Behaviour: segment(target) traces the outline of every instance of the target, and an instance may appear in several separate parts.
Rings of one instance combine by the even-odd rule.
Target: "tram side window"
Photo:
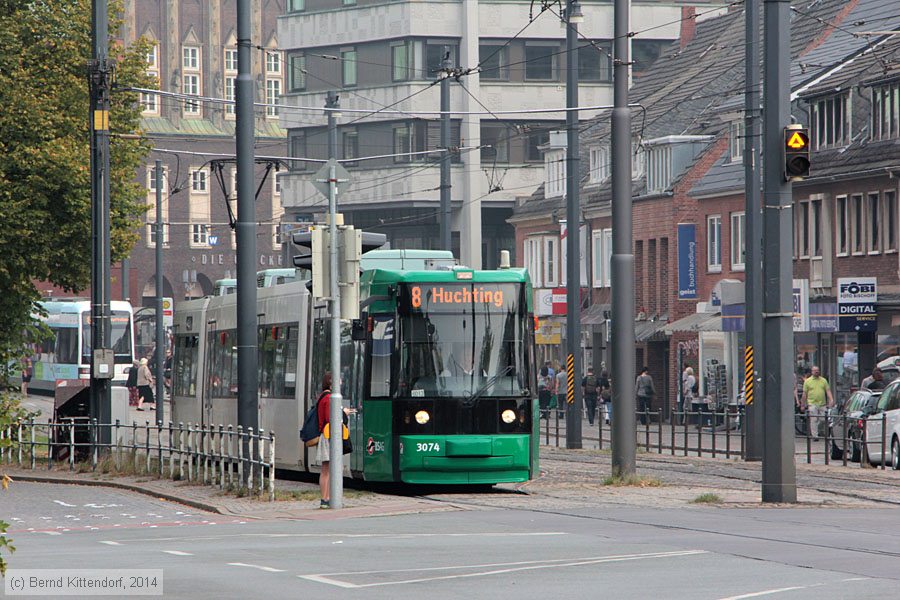
[[[210,397],[232,397],[237,392],[237,371],[236,367],[237,353],[234,344],[236,339],[234,330],[210,332],[209,347],[212,354],[210,360]]]
[[[315,402],[321,390],[321,384],[324,374],[328,369],[330,362],[329,340],[327,322],[321,318],[314,321],[313,332],[313,340],[311,345],[312,359],[310,390],[309,394],[311,403]]]
[[[55,352],[57,363],[76,364],[80,363],[78,338],[79,336],[79,329],[74,328],[58,328],[57,331]]]
[[[178,336],[176,341],[175,362],[175,376],[174,383],[175,389],[174,394],[182,396],[191,396],[195,394],[197,376],[199,336],[195,335]]]
[[[282,380],[284,388],[283,393],[284,397],[292,398],[296,396],[297,375],[298,345],[298,326],[290,326],[286,328],[286,337],[283,354],[284,376]]]
[[[392,371],[391,366],[395,343],[395,330],[393,316],[375,316],[373,325],[370,355],[370,398],[390,397],[392,389],[391,375]]]

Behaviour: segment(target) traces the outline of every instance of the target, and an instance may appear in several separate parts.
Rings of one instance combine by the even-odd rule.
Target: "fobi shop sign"
[[[877,330],[877,312],[876,308],[877,296],[877,277],[857,277],[855,278],[838,278],[838,302],[839,330],[843,332],[873,332]]]

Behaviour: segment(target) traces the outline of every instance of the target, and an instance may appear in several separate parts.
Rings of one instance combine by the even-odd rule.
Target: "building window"
[[[238,52],[236,48],[225,48],[224,53],[224,98],[227,102],[225,105],[225,112],[226,116],[234,116],[236,111],[235,109],[236,93],[236,81],[238,65]]]
[[[342,142],[343,158],[347,160],[359,158],[359,139],[357,131],[344,131],[342,134]],[[344,165],[349,166],[356,166],[357,162],[345,162]]]
[[[229,101],[225,105],[225,109],[226,115],[235,115],[236,87],[236,77],[225,76],[225,100]]]
[[[342,84],[346,87],[357,86],[357,52],[355,49],[341,50],[342,74]]]
[[[531,162],[538,162],[543,160],[542,152],[540,149],[541,146],[549,142],[549,131],[537,131],[528,134],[526,154],[526,161]]]
[[[392,77],[392,81],[407,81],[410,77],[410,49],[409,44],[405,43],[391,45],[391,55]]]
[[[291,92],[305,90],[306,84],[306,76],[305,55],[299,54],[289,55],[288,62],[289,73],[288,76],[288,85]]]
[[[191,191],[195,193],[199,193],[203,194],[208,193],[208,173],[205,169],[191,170]]]
[[[590,172],[589,181],[592,183],[601,183],[610,177],[610,170],[609,151],[607,147],[590,148]]]
[[[199,58],[200,54],[200,48],[195,46],[183,46],[183,59],[182,66],[185,71],[195,71],[199,70],[200,66]]]
[[[606,82],[611,81],[611,64],[609,47],[609,43],[597,43],[597,47],[590,45],[581,46],[578,50],[578,77],[580,81],[591,82]]]
[[[191,241],[190,245],[193,247],[205,247],[209,245],[208,240],[208,225],[200,223],[191,223]]]
[[[850,208],[851,212],[850,216],[851,220],[851,248],[853,254],[864,254],[865,250],[865,235],[866,231],[865,224],[865,204],[862,194],[853,194],[851,198]]]
[[[182,46],[182,67],[183,71],[182,82],[182,90],[183,94],[193,96],[198,96],[202,94],[201,85],[200,52],[200,47],[194,46]],[[187,115],[200,115],[200,102],[186,100],[184,103],[184,113]]]
[[[871,128],[873,140],[882,140],[900,137],[900,82],[895,82],[885,85],[872,87],[872,117]]]
[[[480,77],[483,80],[507,80],[509,76],[508,57],[508,46],[496,44],[479,44],[479,51]]]
[[[883,191],[883,208],[882,212],[884,225],[883,228],[884,252],[894,252],[898,250],[897,241],[897,221],[898,215],[896,194],[895,190]]]
[[[266,50],[266,71],[267,75],[281,76],[281,54],[278,50]]]
[[[592,237],[592,256],[593,278],[593,287],[597,288],[604,287],[610,287],[611,283],[612,232],[612,229],[593,230]]]
[[[745,268],[745,254],[746,250],[745,243],[745,212],[731,213],[731,235],[730,239],[731,243],[731,269],[734,271],[743,271]]]
[[[798,249],[800,258],[821,257],[822,253],[822,234],[821,230],[822,216],[822,199],[810,199],[801,201],[799,205],[798,240]]]
[[[291,13],[292,12],[302,12],[305,8],[305,0],[288,0],[287,5],[287,12]]]
[[[666,46],[671,44],[671,40],[650,40],[633,38],[631,45],[633,72],[638,73],[643,72],[649,69],[652,65],[661,55]]]
[[[148,247],[155,247],[156,241],[156,199],[157,201],[156,171],[155,167],[148,167],[147,172],[148,189],[147,200],[149,207],[146,213],[147,225],[146,223],[147,231],[146,238]],[[168,195],[167,191],[168,169],[163,166],[162,175],[162,200],[161,204],[163,227],[163,244],[168,246],[169,240],[168,207]]]
[[[281,79],[267,79],[266,84],[266,113],[268,117],[277,117],[279,113],[279,110],[277,105],[281,95]]]
[[[532,283],[535,288],[539,288],[543,287],[543,280],[541,276],[542,270],[542,237],[532,237],[525,239],[523,249],[524,265],[532,279]]]
[[[422,77],[429,80],[435,79],[442,68],[445,52],[449,50],[449,60],[452,66],[458,64],[457,58],[458,48],[458,43],[444,42],[435,40],[425,44],[424,57],[425,55],[425,68]]]
[[[721,272],[721,215],[707,216],[707,266],[709,272]]]
[[[306,157],[307,152],[306,141],[306,136],[302,133],[294,133],[290,139],[290,150],[292,158],[301,158]],[[307,164],[302,161],[292,161],[293,170],[303,170]]]
[[[411,153],[412,141],[411,129],[409,125],[402,125],[393,127],[393,153],[395,154],[394,161],[398,163],[403,163],[410,162],[411,158],[410,153]]]
[[[867,253],[874,254],[880,253],[881,248],[880,245],[881,241],[880,236],[881,225],[880,212],[880,207],[881,201],[879,192],[868,193],[868,212],[866,219],[868,232],[867,239]]]
[[[559,238],[548,236],[544,237],[543,278],[546,287],[555,287],[559,285],[559,267],[560,263],[559,250]]]
[[[553,81],[557,79],[557,62],[558,46],[539,45],[526,43],[525,48],[525,80],[549,81]]]
[[[489,125],[482,123],[481,128],[481,159],[482,163],[507,163],[509,160],[509,126],[505,125]]]
[[[238,50],[234,48],[226,48],[224,51],[224,70],[228,72],[238,72]]]
[[[147,56],[147,75],[155,81],[158,88],[159,86],[159,62],[158,58],[159,50],[159,46],[155,44],[150,47]],[[159,114],[159,109],[158,96],[155,94],[142,94],[140,96],[140,100],[144,114],[153,115]]]
[[[660,145],[662,146],[651,147],[648,151],[647,186],[649,193],[657,193],[665,191],[671,182],[672,174],[671,164],[672,150],[670,145]]]
[[[730,125],[730,158],[732,163],[739,162],[742,160],[742,156],[745,139],[744,138],[744,121],[732,121]]]
[[[631,161],[632,179],[638,179],[644,174],[645,158],[646,153],[638,140],[633,140],[631,147]]]
[[[851,235],[849,206],[847,196],[840,196],[836,198],[835,212],[836,214],[836,243],[838,256],[845,256],[849,254],[850,250],[850,239]]]
[[[545,197],[554,197],[563,196],[566,192],[566,154],[565,149],[545,152]]]
[[[843,94],[824,98],[811,104],[811,120],[813,132],[813,145],[816,150],[824,148],[847,146],[851,138],[850,113],[848,96]]]

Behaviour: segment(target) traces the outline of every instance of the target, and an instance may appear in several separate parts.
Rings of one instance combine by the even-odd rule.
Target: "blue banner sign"
[[[838,332],[838,312],[837,303],[810,303],[810,314],[809,318],[810,326],[810,331],[817,332]]]
[[[723,331],[740,332],[745,330],[745,308],[744,304],[727,304],[721,306],[722,328]]]
[[[694,299],[698,298],[697,289],[697,261],[696,238],[696,224],[679,223],[677,227],[678,257],[678,299]]]

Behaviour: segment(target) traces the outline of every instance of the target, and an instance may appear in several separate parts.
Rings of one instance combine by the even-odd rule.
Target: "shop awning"
[[[593,304],[581,314],[581,325],[599,325],[604,323],[607,317],[608,312],[611,310],[611,305],[607,304]]]
[[[670,335],[676,332],[703,332],[722,331],[722,319],[719,313],[695,313],[666,325],[665,330],[666,334]]]
[[[665,330],[667,324],[667,320],[659,320],[655,321],[635,321],[635,341],[639,343],[651,341],[664,341],[668,334]]]

